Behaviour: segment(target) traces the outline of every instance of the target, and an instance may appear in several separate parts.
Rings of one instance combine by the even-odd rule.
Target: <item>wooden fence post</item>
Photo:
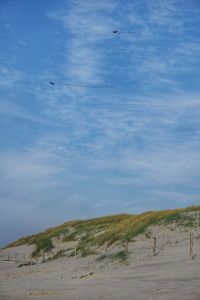
[[[74,251],[74,255],[77,256],[77,247],[75,245]]]
[[[156,256],[156,247],[157,241],[156,237],[154,237],[154,241],[153,250],[153,255]]]
[[[128,246],[128,241],[125,241],[124,247],[125,249],[126,254],[128,254],[129,251]]]
[[[190,257],[194,256],[193,255],[193,232],[190,232]]]

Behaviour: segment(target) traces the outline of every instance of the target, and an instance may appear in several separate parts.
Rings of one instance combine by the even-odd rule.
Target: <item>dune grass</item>
[[[35,244],[37,253],[40,253],[42,248],[43,251],[48,251],[52,246],[52,237],[61,237],[64,242],[71,241],[78,241],[77,251],[80,253],[89,253],[91,248],[98,247],[105,245],[108,247],[118,241],[120,242],[129,241],[138,235],[145,232],[148,226],[160,223],[167,224],[174,222],[178,224],[192,226],[193,222],[188,213],[193,212],[200,212],[200,206],[194,206],[186,208],[170,210],[156,211],[151,211],[136,215],[122,214],[91,219],[87,220],[71,221],[49,229],[38,234],[22,238],[6,246],[6,248],[27,244]],[[47,248],[45,245],[46,242]]]
[[[99,256],[96,260],[97,262],[101,262],[105,260],[109,260],[113,261],[118,260],[119,262],[123,262],[123,261],[127,260],[128,256],[128,253],[126,251],[122,250],[112,254],[103,254]]]
[[[35,249],[32,253],[32,257],[37,257],[41,255],[43,251],[44,252],[48,252],[52,250],[53,246],[53,244],[51,238],[47,237],[39,239],[38,239],[35,244]]]

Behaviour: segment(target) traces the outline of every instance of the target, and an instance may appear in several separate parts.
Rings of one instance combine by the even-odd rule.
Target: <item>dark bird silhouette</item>
[[[124,35],[128,35],[137,33],[135,32],[137,31],[133,32],[134,31],[121,32],[117,30],[112,31],[113,34]]]
[[[112,86],[110,85],[84,85],[72,83],[63,83],[63,85],[75,87],[86,88],[112,88]],[[55,83],[51,81],[50,80],[49,84],[54,85],[55,85]]]

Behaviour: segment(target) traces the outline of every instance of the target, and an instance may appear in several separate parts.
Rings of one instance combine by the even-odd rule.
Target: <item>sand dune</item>
[[[0,271],[0,299],[4,300],[8,299],[13,300],[17,299],[54,300],[68,299],[71,300],[110,300],[114,299],[155,300],[200,300],[200,242],[198,229],[193,230],[194,238],[193,258],[189,254],[189,231],[184,231],[180,228],[176,228],[172,230],[167,229],[161,226],[155,226],[151,229],[157,237],[157,242],[156,257],[152,252],[153,240],[148,238],[144,235],[138,236],[133,242],[129,243],[129,256],[127,260],[123,262],[116,261],[108,258],[101,261],[97,261],[98,255],[92,255],[85,258],[78,257],[65,257],[45,263],[38,263],[32,266],[17,268],[18,263],[14,264],[7,262],[2,262],[1,256]],[[12,249],[13,254],[19,250],[18,254],[26,251],[27,256],[30,251],[30,247],[24,247],[20,246]],[[109,251],[116,251],[118,246],[116,246]],[[6,256],[7,249],[2,253]]]

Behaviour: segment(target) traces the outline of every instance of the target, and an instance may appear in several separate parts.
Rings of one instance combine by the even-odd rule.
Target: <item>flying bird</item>
[[[114,34],[123,35],[127,35],[134,34],[137,32],[135,31],[136,32],[131,31],[125,32],[121,32],[117,30],[113,30],[112,33]]]
[[[76,87],[87,88],[112,88],[112,86],[110,85],[84,85],[72,83],[64,83],[63,85]],[[55,82],[49,81],[50,86],[51,85],[55,85]]]

